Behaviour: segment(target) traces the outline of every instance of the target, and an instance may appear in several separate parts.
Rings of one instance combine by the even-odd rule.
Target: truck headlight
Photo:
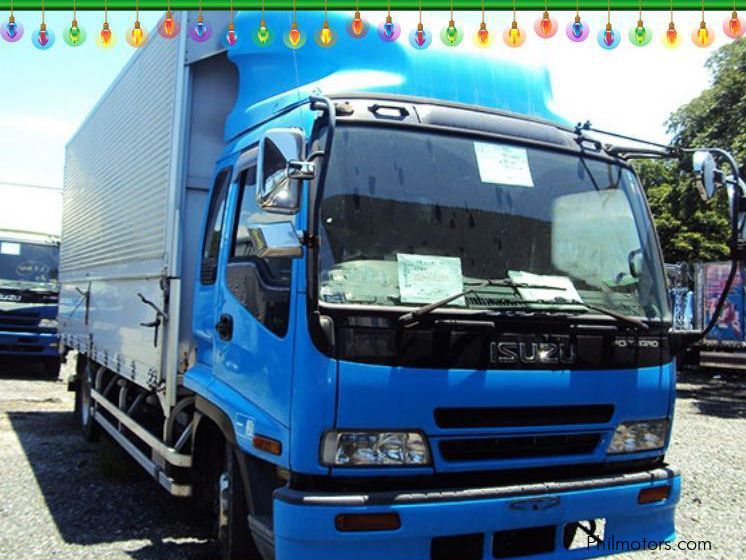
[[[55,330],[58,326],[58,322],[57,319],[44,318],[40,320],[39,325],[40,328],[55,328]]]
[[[430,455],[426,437],[418,432],[339,431],[329,431],[324,435],[321,452],[323,464],[330,466],[425,466],[430,464]]]
[[[659,449],[663,449],[668,434],[669,422],[667,419],[635,422],[624,422],[618,426],[610,443],[607,450],[607,454],[615,454],[636,452]]]

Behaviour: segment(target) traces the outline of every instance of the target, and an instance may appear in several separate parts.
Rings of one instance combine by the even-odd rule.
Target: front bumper
[[[4,331],[0,330],[0,356],[11,356],[20,358],[27,357],[31,358],[46,357],[52,358],[59,356],[58,335],[52,332],[37,332],[31,331],[27,332],[9,331]]]
[[[281,560],[430,560],[433,538],[483,534],[483,550],[479,560],[493,559],[493,539],[496,532],[535,527],[555,526],[553,551],[528,556],[533,560],[591,558],[629,550],[630,543],[671,541],[675,538],[674,513],[680,494],[681,478],[677,469],[669,466],[648,471],[580,480],[461,490],[430,491],[418,493],[386,492],[363,494],[343,494],[304,492],[284,488],[275,492],[274,515],[275,559]],[[340,514],[397,512],[402,524],[397,530],[372,532],[339,532],[335,527],[335,517]],[[601,518],[606,520],[603,546],[569,550],[563,545],[563,530],[566,524]],[[646,488],[667,485],[671,487],[668,499],[644,505],[637,504],[639,492]]]

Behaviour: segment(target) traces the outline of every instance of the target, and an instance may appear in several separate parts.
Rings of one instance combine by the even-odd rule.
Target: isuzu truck
[[[59,238],[42,233],[0,228],[0,366],[22,363],[26,366],[40,365],[46,375],[58,378],[60,367],[56,317],[59,293],[58,272]]]
[[[594,557],[619,552],[618,543],[669,541],[675,537],[674,516],[681,489],[680,471],[664,459],[674,421],[675,355],[693,336],[672,331],[661,251],[642,187],[629,159],[678,155],[670,148],[604,140],[587,126],[570,126],[553,111],[547,72],[500,58],[443,48],[421,53],[401,43],[383,43],[373,29],[360,41],[342,35],[347,15],[330,15],[330,26],[341,33],[334,48],[324,49],[309,39],[301,50],[288,49],[278,35],[292,25],[290,13],[267,14],[275,42],[262,48],[251,39],[259,21],[252,13],[236,16],[237,44],[226,52],[219,44],[155,38],[134,56],[67,146],[61,266],[61,342],[77,354],[76,374],[69,380],[83,434],[92,440],[105,431],[174,496],[192,497],[216,528],[224,559],[388,560]],[[731,179],[716,166],[720,152],[700,151],[694,161],[708,196],[722,182],[737,202]],[[305,33],[321,27],[321,17],[299,13],[298,25]],[[186,13],[181,27],[195,24],[196,13]]]

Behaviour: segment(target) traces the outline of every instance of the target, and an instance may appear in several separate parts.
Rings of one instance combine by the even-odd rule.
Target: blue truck
[[[22,362],[26,365],[40,365],[45,375],[55,378],[59,376],[60,364],[57,330],[57,309],[59,293],[58,266],[59,240],[49,235],[16,230],[0,229],[0,364],[7,366],[13,362]]]
[[[629,159],[676,155],[662,147],[611,144],[586,127],[570,127],[553,110],[547,72],[491,55],[476,56],[443,48],[426,53],[379,41],[372,31],[363,41],[341,37],[332,51],[309,42],[300,50],[287,49],[278,36],[268,48],[250,39],[258,23],[252,14],[236,15],[238,43],[227,52],[218,41],[154,40],[137,53],[67,146],[61,265],[60,343],[77,354],[75,375],[69,379],[83,436],[91,440],[108,433],[173,496],[191,497],[215,525],[223,559],[386,559],[593,558],[673,539],[682,476],[664,459],[674,421],[675,355],[692,336],[672,331],[661,252],[645,196]],[[727,178],[708,151],[698,152],[696,169],[708,194]],[[292,15],[279,12],[266,15],[270,30],[290,29]],[[318,16],[298,14],[298,26],[305,31],[322,26]],[[342,30],[348,16],[329,14],[331,28]],[[197,13],[184,13],[181,27],[195,25]]]

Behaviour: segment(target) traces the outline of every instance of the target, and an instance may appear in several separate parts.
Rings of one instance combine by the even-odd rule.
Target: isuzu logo
[[[490,363],[503,364],[544,365],[573,365],[576,361],[576,352],[575,345],[569,342],[510,341],[493,341],[490,348]]]
[[[16,294],[8,294],[0,293],[0,301],[11,302],[20,302],[22,298],[21,297],[20,295]]]

